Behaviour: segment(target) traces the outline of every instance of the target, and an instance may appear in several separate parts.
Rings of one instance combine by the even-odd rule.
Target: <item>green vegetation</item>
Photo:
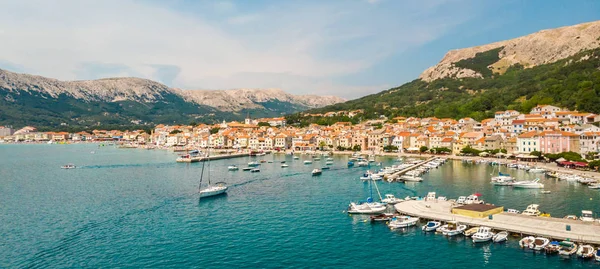
[[[270,127],[271,125],[267,122],[260,122],[259,121],[258,126],[263,126]]]
[[[451,153],[452,151],[452,150],[446,147],[438,147],[430,149],[431,152],[434,153],[438,154],[447,153]]]
[[[556,161],[558,159],[563,158],[568,161],[586,162],[579,153],[570,151],[571,152],[564,152],[556,154],[545,154],[544,157],[545,157],[552,161]]]
[[[171,135],[180,133],[183,131],[178,130],[174,130],[172,131],[168,134],[172,134]]]
[[[429,150],[427,146],[422,146],[419,148],[419,152],[422,153],[423,153]]]
[[[219,132],[220,128],[218,127],[214,127],[210,129],[210,134],[215,134]]]
[[[354,145],[352,148],[353,151],[361,151],[361,146],[359,145]]]
[[[456,79],[452,78],[439,79],[428,83],[418,79],[395,88],[346,102],[308,111],[308,113],[321,113],[333,111],[364,109],[364,114],[351,118],[303,117],[297,114],[287,116],[288,122],[303,125],[314,123],[326,125],[339,121],[356,121],[360,119],[374,119],[383,114],[390,119],[397,116],[409,116],[424,117],[435,116],[439,118],[456,118],[470,117],[479,120],[494,117],[494,112],[512,109],[526,113],[539,104],[551,104],[570,109],[595,113],[600,113],[600,49],[593,49],[553,63],[526,69],[519,65],[509,67],[504,74],[475,78]],[[461,63],[477,70],[493,59],[493,50],[479,55],[470,61]]]
[[[466,148],[461,149],[461,153],[468,156],[478,156],[482,151],[475,149],[469,146],[464,147]]]
[[[504,47],[501,47],[487,51],[478,53],[472,58],[466,59],[459,61],[454,64],[457,67],[473,70],[483,75],[483,77],[491,77],[493,74],[492,70],[489,69],[488,66],[500,60],[499,53]]]
[[[393,145],[386,145],[388,146],[384,146],[383,149],[386,152],[390,152],[399,150],[398,149],[398,147]]]

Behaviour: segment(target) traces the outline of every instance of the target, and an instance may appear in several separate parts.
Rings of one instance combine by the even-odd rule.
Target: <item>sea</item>
[[[311,169],[325,166],[324,158],[309,165],[303,164],[307,154],[295,161],[290,155],[268,155],[261,157],[248,157],[191,164],[175,163],[178,154],[163,150],[123,149],[95,144],[59,145],[39,145],[0,145],[0,268],[508,268],[584,268],[599,267],[600,263],[576,258],[564,258],[523,250],[518,247],[518,238],[511,237],[508,242],[500,244],[475,244],[460,236],[449,238],[433,233],[425,234],[417,227],[395,231],[388,229],[384,223],[370,223],[365,216],[350,216],[345,211],[350,202],[364,200],[370,195],[369,185],[358,179],[368,168],[347,168],[347,156],[334,156],[334,164],[320,176],[311,176]],[[531,203],[541,204],[539,209],[559,218],[568,214],[579,215],[582,209],[600,212],[600,192],[576,183],[570,183],[503,167],[451,161],[425,175],[422,183],[397,183],[379,182],[378,187],[382,195],[390,193],[397,197],[424,196],[431,190],[450,199],[479,192],[484,201],[523,211]],[[550,194],[541,194],[540,190],[522,190],[490,185],[490,175],[499,171],[524,180],[540,177]],[[227,182],[230,187],[226,195],[200,199],[198,189],[203,165],[205,170],[203,180]],[[262,163],[260,173],[226,170],[232,163],[244,168],[248,162],[263,159],[273,163]],[[396,158],[377,157],[377,162],[386,165],[398,164]],[[77,165],[76,169],[67,170],[59,168],[68,162]],[[290,167],[281,169],[281,161],[285,161]]]

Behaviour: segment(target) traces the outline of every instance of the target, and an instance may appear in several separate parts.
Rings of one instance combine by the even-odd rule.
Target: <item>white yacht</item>
[[[456,236],[454,235],[462,234],[467,228],[467,226],[463,224],[459,224],[455,221],[451,221],[441,227],[440,231],[441,231],[443,235],[450,236]]]
[[[587,222],[593,222],[596,220],[593,217],[593,212],[588,210],[582,210],[582,213],[580,218],[578,218],[582,221]]]
[[[200,190],[200,197],[205,197],[214,196],[222,194],[226,192],[228,188],[223,181],[218,183],[215,183],[215,185],[209,185],[209,186],[205,188]]]
[[[470,195],[465,199],[464,204],[482,204],[485,202],[482,200],[480,200],[478,195],[472,194],[474,195]]]
[[[489,227],[488,227],[483,226],[479,227],[476,233],[471,236],[473,243],[477,243],[490,241],[494,235],[494,234]]]
[[[428,232],[434,231],[440,227],[441,226],[441,222],[437,221],[430,221],[426,223],[428,224],[423,225],[422,228],[423,231]]]
[[[395,217],[388,223],[388,227],[391,229],[403,228],[413,226],[419,221],[419,218],[415,217],[405,216],[398,216],[400,217]]]
[[[541,214],[539,210],[539,205],[537,204],[530,204],[522,213],[523,215],[534,216],[538,216]]]
[[[282,169],[283,168],[285,168],[289,167],[289,165],[284,163],[285,164],[281,164]]]
[[[369,201],[372,198],[369,198],[367,202],[360,203],[356,203],[352,202],[349,206],[347,212],[351,214],[378,214],[384,212],[387,208],[385,204],[377,202]]]
[[[307,164],[312,164],[312,161],[310,160],[306,160],[302,163]]]
[[[506,241],[508,237],[508,233],[507,231],[503,231],[496,234],[492,237],[492,239],[494,243],[498,243]]]
[[[544,188],[544,184],[540,183],[539,184],[539,179],[536,179],[532,181],[519,181],[512,183],[512,186],[516,188],[523,188],[540,189]]]
[[[494,177],[492,177],[491,182],[492,184],[502,186],[506,186],[513,185],[511,184],[515,181],[514,178],[507,174],[499,173],[498,176]]]
[[[229,167],[228,165],[228,170],[231,171],[235,171],[240,169],[235,165],[230,165]]]

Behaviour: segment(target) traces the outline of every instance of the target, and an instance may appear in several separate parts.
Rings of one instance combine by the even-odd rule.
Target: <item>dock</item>
[[[412,200],[399,203],[394,206],[399,213],[424,219],[447,222],[454,221],[471,226],[486,226],[499,231],[506,231],[517,234],[526,235],[540,236],[556,240],[568,240],[576,242],[582,242],[600,245],[600,225],[597,221],[593,222],[585,222],[577,220],[571,220],[547,217],[537,217],[505,212],[492,215],[488,218],[476,218],[450,213],[454,202],[446,201],[436,201]]]
[[[208,156],[209,157],[203,156],[181,157],[177,158],[176,161],[180,163],[189,163],[202,162],[210,160],[229,159],[242,157],[246,157],[250,156],[249,153],[245,152],[247,153],[241,153],[227,154]]]
[[[436,159],[438,158],[436,157],[432,157],[411,166],[396,172],[386,177],[391,179],[400,181],[399,178],[406,173],[419,167],[423,165]]]

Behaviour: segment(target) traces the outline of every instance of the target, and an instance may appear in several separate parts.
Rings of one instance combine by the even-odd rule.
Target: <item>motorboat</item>
[[[322,160],[318,157],[313,158],[314,161],[318,161]]]
[[[317,168],[316,168],[314,169],[313,169],[311,173],[312,175],[313,176],[317,176],[322,174],[322,170]]]
[[[586,259],[591,258],[595,256],[595,250],[593,246],[589,245],[585,244],[587,245],[580,245],[577,251],[577,255],[578,257]]]
[[[241,169],[244,171],[250,171],[254,168],[250,167],[246,167]]]
[[[578,220],[578,217],[574,215],[565,215],[567,216],[563,217],[563,219],[572,220]]]
[[[458,204],[464,204],[466,200],[466,196],[459,196],[456,202]]]
[[[540,189],[544,188],[544,184],[540,183],[539,184],[539,179],[536,179],[532,181],[519,181],[512,183],[512,186],[515,188],[527,188]]]
[[[441,226],[441,222],[435,221],[429,221],[424,225],[422,226],[422,230],[426,232],[429,232],[434,231]]]
[[[254,168],[250,171],[253,173],[260,172],[260,169],[258,168]]]
[[[364,180],[362,181],[371,180],[372,172],[368,171],[367,171],[358,179]]]
[[[324,164],[329,165],[333,165],[333,161],[326,161],[326,163]]]
[[[474,234],[478,231],[479,227],[473,227],[469,229],[464,231],[463,234],[468,237],[472,236]]]
[[[552,192],[548,190],[544,190],[540,192],[543,194],[549,194]]]
[[[460,234],[462,234],[467,228],[467,226],[463,224],[458,224],[457,222],[451,221],[441,227],[441,231],[443,235],[450,236],[454,236]]]
[[[289,165],[284,163],[285,164],[281,164],[282,169],[283,168],[285,168],[289,167]]]
[[[538,216],[540,215],[539,206],[538,204],[530,204],[522,213],[523,215],[534,216]]]
[[[588,185],[588,188],[593,189],[600,189],[600,183],[596,183]]]
[[[307,164],[312,164],[312,161],[310,160],[306,160],[302,163]]]
[[[545,249],[545,248],[550,242],[550,240],[546,238],[540,237],[536,237],[534,241],[529,247],[534,250],[536,251],[540,251]]]
[[[559,252],[560,246],[558,241],[551,241],[544,249],[547,254],[554,254]]]
[[[475,194],[467,196],[464,202],[464,204],[483,204],[484,202],[483,200],[479,200],[479,195]]]
[[[394,217],[398,215],[391,213],[384,213],[382,214],[381,214],[373,216],[370,217],[371,222],[384,221],[388,221],[392,219]]]
[[[235,171],[240,169],[235,165],[230,165],[229,167],[228,165],[228,170],[231,171]]]
[[[600,249],[597,249],[595,255],[595,260],[600,262]]]
[[[253,161],[254,162],[250,162],[249,161],[248,166],[253,167],[259,166],[260,164],[259,162]]]
[[[545,173],[547,170],[543,168],[537,167],[533,167],[528,170],[528,172],[533,173]]]
[[[596,220],[593,217],[593,212],[588,210],[582,210],[582,213],[580,218],[578,218],[582,221],[587,222],[592,222]]]
[[[498,243],[506,241],[508,237],[508,233],[507,231],[503,231],[496,234],[492,237],[492,241],[495,243]]]
[[[384,212],[387,208],[385,204],[377,202],[373,202],[371,198],[370,199],[369,197],[367,202],[360,203],[356,203],[352,202],[349,206],[347,212],[351,214],[378,214]]]
[[[393,205],[404,201],[404,200],[400,198],[396,198],[393,194],[385,194],[385,198],[381,201],[384,203]]]
[[[381,180],[383,177],[381,175],[377,174],[372,174],[371,176],[371,180],[376,181]]]
[[[559,243],[559,255],[568,256],[575,254],[578,250],[578,245],[570,241],[563,241]]]
[[[491,182],[492,184],[502,186],[506,186],[513,185],[511,184],[515,181],[514,178],[507,174],[499,173],[498,176],[494,177],[492,177]]]
[[[284,163],[286,163],[285,159],[284,161],[279,162],[283,164]]]
[[[420,177],[412,175],[405,174],[400,177],[401,180],[411,182],[420,182],[424,180]]]
[[[514,209],[507,209],[506,213],[519,214],[520,214],[522,213],[518,210]]]
[[[349,167],[353,167],[354,166],[354,162],[350,161],[347,163],[348,168]]]
[[[294,161],[295,160],[298,160],[300,158],[297,156],[293,156]]]
[[[77,167],[73,164],[68,164],[61,166],[61,169],[74,169]]]
[[[531,236],[529,236],[522,238],[519,242],[519,246],[522,248],[531,248],[530,246],[532,245],[535,240],[535,237]]]
[[[370,164],[366,161],[358,161],[357,164],[359,167],[365,167],[369,165]]]
[[[477,231],[476,233],[475,233],[471,236],[473,243],[478,243],[490,241],[494,235],[494,234],[489,227],[481,226]]]
[[[325,161],[333,161],[333,158],[329,157],[325,159],[327,160]]]
[[[392,229],[404,228],[416,225],[416,224],[419,220],[419,218],[417,217],[403,216],[399,216],[393,218],[389,221],[388,226],[391,230]]]
[[[331,168],[327,166],[323,166],[325,167],[321,167],[321,170],[328,170]]]

